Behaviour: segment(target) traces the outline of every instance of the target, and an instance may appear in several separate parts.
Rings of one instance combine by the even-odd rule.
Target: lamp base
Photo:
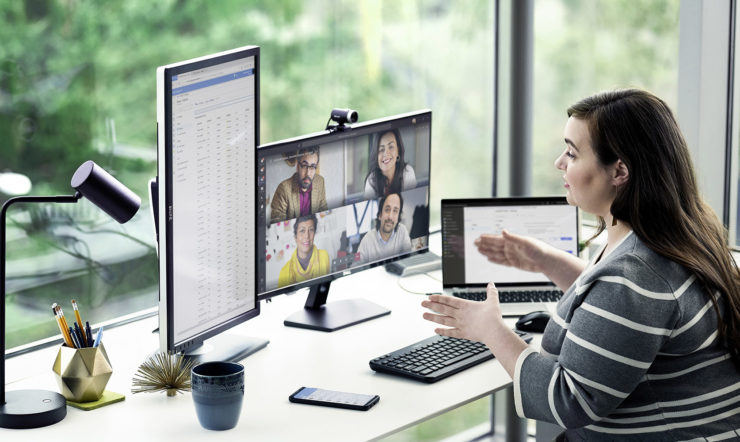
[[[29,428],[36,428],[54,424],[64,419],[67,413],[66,400],[61,394],[55,392],[43,390],[17,390],[13,391],[6,391],[5,395],[6,403],[0,407],[0,427],[20,429]]]

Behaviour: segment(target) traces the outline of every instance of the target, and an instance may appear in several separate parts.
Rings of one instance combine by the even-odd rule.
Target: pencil
[[[74,341],[74,339],[69,331],[69,327],[65,317],[61,306],[58,306],[59,310],[61,319],[64,326],[67,331],[67,335],[69,339],[72,344],[72,348],[77,348],[77,346]]]
[[[76,301],[73,299],[71,302],[72,304],[78,326],[80,330],[84,330],[83,325]],[[81,343],[84,347],[88,347],[89,345],[87,342],[86,338],[84,333],[81,333],[82,337],[82,341]]]
[[[56,313],[56,303],[55,303],[53,304],[52,305],[52,311],[54,315],[56,321],[60,330],[61,335],[66,344],[66,337],[63,331],[62,325],[57,314]]]
[[[63,319],[59,313],[59,306],[55,303],[51,306],[54,313],[62,335],[63,339],[65,343],[68,347],[74,348],[74,344],[71,340],[71,336],[69,336],[68,332],[64,326]]]

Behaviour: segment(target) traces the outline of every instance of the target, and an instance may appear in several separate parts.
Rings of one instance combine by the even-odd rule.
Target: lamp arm
[[[75,194],[67,196],[22,196],[10,198],[5,202],[0,210],[0,316],[0,354],[3,358],[2,365],[0,365],[0,407],[6,403],[5,398],[5,313],[5,309],[6,249],[6,212],[11,205],[17,203],[44,203],[48,202],[61,203],[76,203],[83,195],[79,192],[75,192]]]

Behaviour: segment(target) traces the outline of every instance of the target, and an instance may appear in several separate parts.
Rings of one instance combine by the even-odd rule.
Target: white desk
[[[0,438],[3,442],[37,440],[73,441],[92,440],[219,440],[341,441],[377,439],[441,414],[509,386],[512,382],[497,360],[492,360],[433,384],[426,384],[372,371],[367,363],[371,359],[432,335],[434,326],[422,319],[421,296],[407,293],[398,287],[398,278],[379,267],[333,281],[328,301],[363,296],[391,309],[390,315],[331,333],[282,326],[283,319],[304,305],[305,293],[277,297],[271,302],[262,304],[261,315],[233,329],[229,333],[268,338],[271,342],[268,346],[242,361],[245,367],[245,398],[241,418],[236,428],[225,432],[215,432],[202,429],[197,421],[190,392],[170,398],[163,393],[131,393],[131,380],[138,367],[157,345],[158,339],[151,331],[157,327],[157,317],[152,317],[106,331],[104,340],[114,371],[106,389],[126,394],[125,401],[86,412],[68,406],[68,416],[58,424],[33,430],[0,430]],[[51,348],[16,357],[6,361],[8,383],[5,390],[26,389],[58,390],[51,368],[57,349]],[[288,396],[301,386],[380,395],[380,402],[367,412],[289,403]],[[426,282],[406,279],[404,283],[412,283],[438,289],[441,284],[431,279]]]

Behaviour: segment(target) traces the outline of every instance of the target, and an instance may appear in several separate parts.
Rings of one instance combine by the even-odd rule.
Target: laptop
[[[510,198],[460,199],[441,199],[442,239],[442,272],[444,293],[467,299],[484,300],[488,282],[494,282],[498,288],[503,316],[519,316],[533,311],[544,310],[552,313],[562,293],[544,274],[524,271],[516,268],[492,263],[474,246],[474,240],[484,233],[500,234],[503,229],[513,233],[534,237],[576,256],[578,252],[579,224],[577,208],[568,204],[565,197],[516,197]]]

